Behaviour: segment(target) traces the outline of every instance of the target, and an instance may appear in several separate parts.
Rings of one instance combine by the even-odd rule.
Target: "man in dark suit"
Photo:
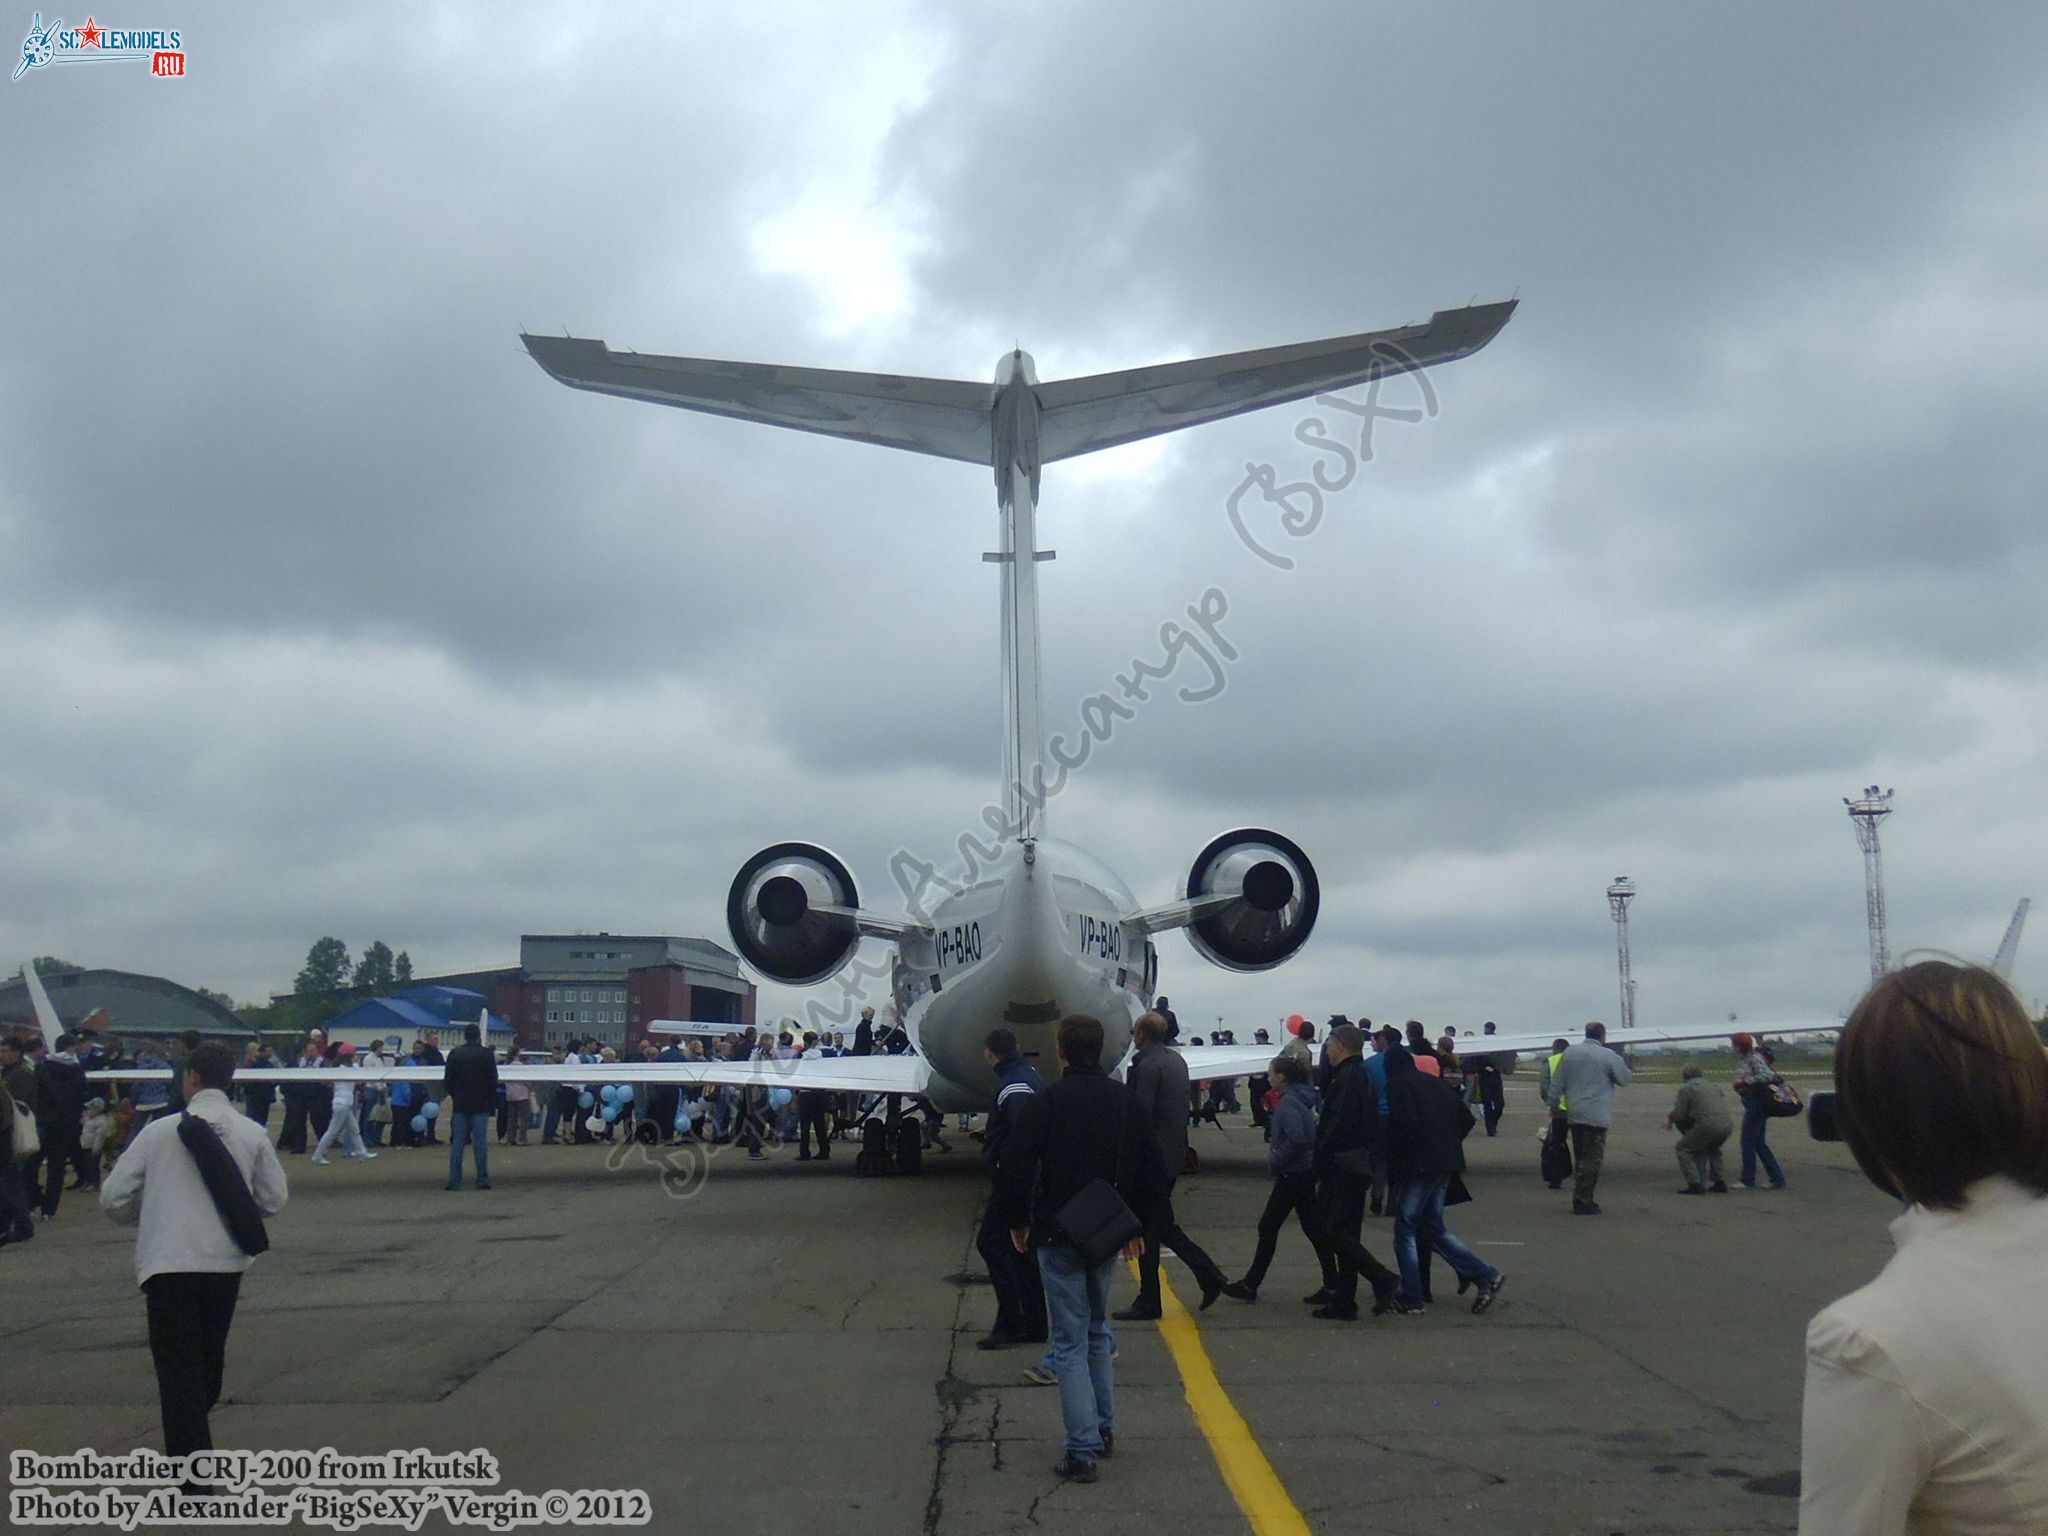
[[[1167,1042],[1167,1020],[1155,1011],[1139,1017],[1134,1027],[1138,1050],[1125,1076],[1156,1142],[1167,1177],[1167,1192],[1154,1222],[1148,1225],[1140,1260],[1140,1291],[1132,1306],[1113,1314],[1118,1321],[1155,1320],[1162,1314],[1159,1266],[1161,1248],[1170,1248],[1190,1267],[1202,1291],[1200,1306],[1205,1310],[1220,1296],[1228,1280],[1208,1254],[1179,1228],[1171,1204],[1171,1190],[1185,1161],[1188,1133],[1189,1073],[1185,1061]]]
[[[35,1114],[41,1145],[40,1151],[29,1158],[24,1172],[26,1197],[47,1223],[57,1215],[64,1179],[77,1159],[80,1130],[88,1087],[85,1075],[72,1050],[73,1036],[61,1033],[56,1040],[54,1053],[47,1051],[42,1041],[36,1041],[31,1052],[36,1082]]]
[[[996,1075],[998,1090],[983,1133],[983,1157],[992,1182],[977,1240],[977,1249],[986,1264],[997,1304],[997,1316],[989,1333],[977,1342],[980,1349],[994,1350],[1022,1343],[1042,1343],[1048,1338],[1045,1295],[1035,1260],[1014,1250],[998,1196],[1008,1147],[1023,1112],[1044,1087],[1040,1074],[1020,1053],[1015,1033],[1000,1027],[985,1037],[985,1059]]]
[[[1372,1176],[1371,1151],[1380,1133],[1376,1097],[1361,1060],[1365,1038],[1358,1027],[1347,1022],[1331,1030],[1325,1045],[1329,1068],[1314,1157],[1317,1180],[1316,1223],[1324,1248],[1335,1257],[1339,1282],[1306,1298],[1317,1318],[1353,1322],[1359,1315],[1357,1288],[1359,1276],[1365,1274],[1375,1294],[1374,1312],[1398,1309],[1398,1277],[1364,1248],[1359,1238]]]
[[[449,1177],[446,1189],[460,1190],[464,1145],[473,1147],[477,1190],[490,1190],[487,1157],[490,1127],[495,1115],[499,1077],[494,1052],[481,1043],[481,1028],[476,1024],[464,1025],[464,1043],[454,1048],[445,1062],[443,1084],[448,1096],[451,1120]]]

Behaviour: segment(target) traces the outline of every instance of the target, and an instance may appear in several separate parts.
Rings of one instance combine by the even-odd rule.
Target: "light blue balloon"
[[[439,1101],[430,1100],[422,1107],[422,1112],[426,1119],[431,1121],[437,1118],[441,1110],[441,1105]]]
[[[607,1124],[614,1122],[619,1118],[620,1110],[618,1104],[607,1104],[602,1111],[602,1117]]]
[[[691,1122],[687,1114],[679,1113],[676,1118],[674,1126],[675,1131],[680,1134],[688,1132]]]
[[[770,1091],[769,1098],[770,1105],[777,1109],[785,1108],[792,1100],[792,1092],[785,1088],[775,1088]]]
[[[617,1102],[627,1105],[634,1103],[634,1090],[631,1085],[623,1085],[617,1089]]]
[[[428,1127],[428,1121],[423,1113],[412,1116],[411,1123],[411,1129],[417,1134],[424,1134]]]
[[[594,1094],[587,1090],[580,1093],[577,1100],[579,1107],[585,1110],[589,1110],[595,1102]]]
[[[602,1100],[608,1105],[618,1101],[620,1094],[620,1089],[615,1085],[607,1084],[602,1086],[600,1093]]]

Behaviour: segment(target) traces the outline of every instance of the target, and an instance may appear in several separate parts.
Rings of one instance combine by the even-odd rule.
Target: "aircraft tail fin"
[[[2009,980],[2024,926],[2031,907],[2031,898],[2020,898],[1993,961],[1993,969],[2000,977]]]
[[[1344,389],[1466,357],[1488,344],[1512,316],[1517,300],[1437,312],[1427,323],[1307,343],[1301,343],[1054,382],[1040,386],[1042,459],[1051,462],[1259,409]]]
[[[28,993],[32,1010],[46,1045],[54,1050],[57,1036],[63,1031],[55,1010],[32,962],[24,962],[21,971]]]
[[[992,462],[991,414],[995,395],[991,384],[612,351],[602,340],[522,334],[521,339],[536,362],[557,381],[579,389],[986,465]]]

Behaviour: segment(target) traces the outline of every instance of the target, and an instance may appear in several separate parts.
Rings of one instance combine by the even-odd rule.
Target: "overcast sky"
[[[1520,296],[1516,318],[1486,352],[1433,374],[1435,415],[1377,427],[1374,458],[1298,540],[1256,499],[1239,510],[1284,571],[1244,547],[1227,508],[1252,463],[1294,482],[1320,462],[1295,429],[1356,433],[1340,410],[1288,406],[1046,471],[1041,519],[1048,724],[1056,729],[1212,587],[1237,657],[1208,703],[1155,696],[1049,809],[1052,829],[1101,853],[1148,903],[1167,899],[1214,831],[1262,822],[1305,844],[1325,882],[1322,925],[1296,962],[1258,978],[1217,972],[1170,936],[1161,983],[1197,1026],[1335,1011],[1543,1029],[1616,1013],[1610,877],[1639,881],[1632,933],[1643,1023],[1840,1011],[1868,978],[1860,858],[1840,798],[1873,781],[1898,788],[1886,846],[1893,942],[1988,958],[2018,897],[2048,894],[2048,473],[2048,10],[2023,6],[1456,6],[1032,5],[403,7],[151,14],[186,31],[187,79],[124,65],[39,69],[0,90],[6,149],[0,416],[0,955],[52,953],[256,997],[285,987],[320,934],[408,948],[421,972],[515,963],[522,931],[723,933],[723,893],[743,857],[783,837],[833,846],[882,908],[894,849],[940,859],[993,791],[999,756],[993,509],[986,470],[565,391],[522,354],[522,325],[650,351],[976,378],[1020,341],[1046,379],[1401,324],[1471,301]],[[2048,995],[2048,933],[2035,933],[2015,977],[2029,1001]]]

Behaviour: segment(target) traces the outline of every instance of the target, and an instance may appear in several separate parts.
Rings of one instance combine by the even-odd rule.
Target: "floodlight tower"
[[[1889,968],[1889,961],[1879,824],[1891,814],[1892,789],[1868,785],[1854,801],[1845,797],[1843,802],[1854,824],[1858,843],[1864,855],[1866,882],[1866,901],[1872,982],[1879,980]]]
[[[1635,1007],[1636,985],[1631,974],[1628,932],[1628,908],[1636,893],[1636,886],[1628,876],[1618,876],[1607,889],[1611,917],[1616,924],[1621,1013],[1620,1028],[1625,1031],[1635,1028]]]

